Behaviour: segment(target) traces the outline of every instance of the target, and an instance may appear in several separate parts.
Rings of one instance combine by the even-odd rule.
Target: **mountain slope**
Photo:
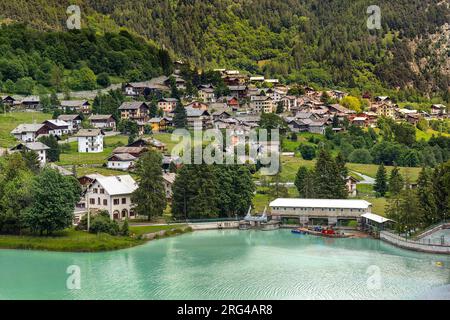
[[[450,20],[449,2],[438,0],[418,0],[378,1],[382,11],[382,30],[371,31],[366,28],[366,8],[373,3],[369,0],[283,0],[164,0],[80,0],[84,24],[103,32],[114,31],[123,26],[131,31],[142,35],[201,67],[236,67],[252,73],[261,73],[294,81],[315,83],[321,86],[334,86],[353,87],[369,91],[380,91],[382,87],[414,88],[426,92],[443,92],[449,87],[448,49],[437,49],[436,35],[441,35],[445,23]],[[0,11],[3,18],[25,22],[42,29],[51,28],[64,29],[65,8],[75,1],[5,0],[0,5]],[[449,40],[448,36],[440,41]]]

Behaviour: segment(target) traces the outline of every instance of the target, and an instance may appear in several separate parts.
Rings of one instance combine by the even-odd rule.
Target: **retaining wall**
[[[414,241],[408,241],[404,238],[389,232],[385,231],[380,231],[380,239],[389,243],[396,246],[406,249],[422,252],[440,254],[450,254],[450,246],[434,245],[430,245]]]

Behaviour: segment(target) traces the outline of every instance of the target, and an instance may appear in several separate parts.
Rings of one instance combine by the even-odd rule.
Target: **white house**
[[[46,125],[42,124],[20,124],[20,125],[15,128],[15,129],[11,131],[11,133],[15,138],[24,142],[35,142],[39,135],[43,134],[47,134],[49,133],[49,129]]]
[[[63,135],[70,134],[71,132],[69,129],[69,125],[70,124],[65,121],[57,119],[53,119],[55,120],[47,120],[43,122],[49,129],[48,134],[55,136],[60,137]]]
[[[168,172],[164,172],[163,175],[163,182],[165,190],[166,198],[170,200],[171,199],[172,199],[173,194],[172,187],[175,181],[176,175],[175,173]]]
[[[121,153],[117,154],[114,154],[109,157],[107,167],[110,169],[125,170],[129,170],[134,164],[137,158],[134,156],[130,154],[126,153]]]
[[[38,155],[38,159],[40,163],[41,166],[45,166],[47,157],[47,152],[50,148],[46,145],[40,142],[30,142],[26,143],[21,143],[10,150],[13,152],[16,151],[34,152]]]
[[[102,130],[98,129],[80,129],[76,135],[78,138],[78,153],[98,153],[103,152],[103,138],[104,134]]]
[[[130,175],[110,176],[106,177],[101,175],[96,175],[93,181],[86,190],[85,198],[86,204],[86,209],[92,211],[98,211],[105,210],[109,212],[111,219],[120,220],[128,218],[133,219],[136,217],[133,209],[133,205],[131,201],[131,195],[138,187],[137,183]]]
[[[81,127],[81,125],[82,119],[80,115],[76,114],[61,114],[63,115],[59,115],[57,119],[65,122],[69,124],[68,125],[69,132],[74,132],[78,131]]]

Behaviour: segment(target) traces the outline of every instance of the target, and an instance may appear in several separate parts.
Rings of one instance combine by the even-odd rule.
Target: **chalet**
[[[286,120],[288,126],[292,132],[307,132],[319,134],[324,134],[325,130],[325,122],[322,120],[318,120],[314,121],[309,118],[302,119],[298,118],[286,118],[287,122]]]
[[[169,173],[163,173],[163,183],[165,191],[166,197],[169,200],[171,200],[173,195],[172,188],[173,185],[175,181],[176,175],[175,173]]]
[[[60,102],[60,108],[65,112],[74,112],[86,114],[89,114],[91,105],[87,100],[64,100]]]
[[[328,106],[329,112],[329,113],[333,114],[337,114],[338,116],[343,117],[353,114],[355,114],[357,113],[353,110],[348,109],[339,104],[333,104]]]
[[[24,142],[35,142],[40,135],[45,135],[49,133],[49,128],[44,124],[21,124],[13,130],[12,129],[11,133],[15,138]]]
[[[78,131],[81,127],[81,125],[82,119],[80,115],[76,114],[63,114],[58,116],[57,120],[63,121],[67,123],[68,123],[69,128],[69,132],[74,132]]]
[[[99,175],[96,175],[92,183],[87,187],[85,195],[86,198],[87,210],[92,211],[107,211],[113,220],[133,219],[136,217],[131,200],[131,195],[138,187],[137,183],[130,175],[112,176],[107,177]]]
[[[227,106],[233,110],[237,110],[239,107],[240,106],[239,101],[236,97],[230,97],[226,99],[226,102]]]
[[[128,170],[133,167],[135,162],[137,159],[136,157],[130,154],[126,153],[117,153],[119,154],[114,154],[109,157],[108,160],[107,166],[109,169],[124,170]]]
[[[210,88],[202,88],[198,91],[198,95],[200,99],[204,102],[215,102],[216,100],[215,91],[214,93],[214,88]]]
[[[129,154],[137,158],[138,158],[144,153],[148,151],[148,148],[146,147],[139,147],[127,146],[125,147],[118,147],[114,149],[112,153],[115,154]]]
[[[330,90],[332,91],[328,91],[327,93],[331,99],[333,99],[340,100],[344,98],[347,94],[341,91],[337,90]]]
[[[377,113],[378,116],[381,116],[395,119],[395,106],[391,104],[387,103],[381,103],[383,104],[376,105],[372,105],[372,106],[371,110]]]
[[[168,172],[170,168],[171,163],[173,163],[174,164],[176,168],[180,168],[182,164],[182,162],[180,158],[178,157],[167,156],[163,156],[162,161],[162,168],[164,172]]]
[[[268,96],[253,96],[251,97],[250,108],[256,113],[270,113],[274,112],[276,107],[272,98]]]
[[[91,125],[92,126],[99,129],[110,129],[115,130],[116,128],[116,122],[112,115],[100,115],[96,114],[98,115],[92,115],[89,117],[89,121]]]
[[[301,199],[297,198],[285,199],[280,198],[273,201],[269,204],[271,211],[272,219],[278,220],[291,219],[297,219],[301,225],[315,225],[319,224],[338,225],[352,220],[360,222],[363,214],[371,212],[371,203],[364,200],[352,200],[330,199]]]
[[[168,126],[168,122],[166,118],[164,117],[160,118],[158,117],[154,117],[149,120],[149,123],[151,127],[153,133],[160,132],[164,132],[166,131]]]
[[[173,112],[177,105],[178,101],[178,99],[174,98],[163,98],[158,101],[158,108],[162,110],[166,113],[170,113]]]
[[[144,102],[140,102],[136,101],[138,102],[123,102],[121,106],[120,105],[119,110],[121,113],[121,119],[126,119],[131,120],[136,122],[140,121],[141,122],[147,122],[149,119],[149,109],[148,105]]]
[[[369,123],[368,120],[368,118],[364,116],[356,116],[358,117],[354,117],[351,121],[352,124],[356,126],[363,127],[367,127]]]
[[[420,121],[421,117],[420,118],[419,114],[408,114],[406,117],[407,122],[415,126]]]
[[[103,152],[103,140],[104,132],[100,129],[80,129],[76,135],[78,139],[78,153],[98,153]]]
[[[375,98],[375,102],[382,104],[380,103],[386,103],[391,104],[392,102],[391,98],[387,96],[378,96],[376,97]]]
[[[212,125],[212,119],[210,113],[208,112],[209,111],[190,108],[185,108],[187,117],[187,122],[189,127],[192,128],[204,128],[202,129],[210,128]]]
[[[224,110],[220,110],[222,111],[217,111],[213,113],[212,112],[213,121],[216,121],[220,119],[227,119],[231,117],[232,115],[231,113]]]
[[[64,135],[70,134],[71,132],[69,129],[69,123],[66,122],[62,120],[54,119],[56,120],[47,120],[42,123],[47,126],[49,130],[48,129],[48,134],[58,137],[60,137]]]
[[[38,110],[41,108],[40,102],[40,98],[37,96],[29,96],[24,98],[23,98],[20,103],[25,109]]]
[[[185,106],[185,108],[191,108],[203,110],[208,110],[208,104],[203,103],[203,102],[194,101]]]
[[[431,115],[438,116],[445,115],[447,107],[445,105],[441,104],[433,104],[431,107]]]
[[[165,85],[169,87],[171,86],[171,78],[174,78],[176,87],[179,90],[185,90],[186,88],[186,82],[181,76],[176,74],[172,74],[171,76],[167,78],[164,82]]]
[[[141,138],[129,144],[127,147],[132,147],[145,148],[145,152],[146,151],[151,148],[160,151],[165,151],[166,149],[167,148],[165,144],[158,140],[153,138]]]
[[[29,142],[27,143],[21,143],[11,149],[12,152],[17,151],[30,152],[34,152],[38,155],[38,159],[40,163],[41,167],[45,165],[47,160],[47,152],[50,148],[46,145],[40,142]]]
[[[166,78],[165,76],[163,79],[155,78],[149,81],[141,82],[128,83],[123,87],[124,93],[127,96],[137,97],[138,96],[154,96],[160,99],[163,95],[163,93],[169,91],[169,88],[165,85],[163,83]]]
[[[284,109],[284,111],[290,112],[292,110],[297,108],[298,106],[298,101],[296,97],[294,96],[283,96],[280,101],[283,105]]]
[[[263,83],[265,81],[265,77],[263,76],[251,76],[249,79],[250,82],[257,83],[255,82]]]
[[[11,107],[13,107],[16,101],[17,100],[10,96],[2,96],[1,95],[0,100],[4,105]]]
[[[237,99],[241,99],[243,98],[247,95],[248,87],[244,85],[229,85],[228,88],[230,92],[230,95],[239,98]]]

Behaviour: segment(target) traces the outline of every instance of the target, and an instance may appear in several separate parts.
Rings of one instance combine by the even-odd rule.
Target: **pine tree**
[[[389,182],[389,191],[391,195],[396,195],[400,193],[404,186],[404,180],[397,166],[395,166],[392,170],[390,175]]]
[[[155,151],[151,150],[147,152],[137,161],[136,166],[137,181],[139,186],[132,194],[132,200],[135,205],[136,214],[143,216],[147,216],[149,220],[155,217],[162,216],[163,212],[166,207],[166,195],[162,177],[161,162],[161,155]]]
[[[432,180],[430,171],[424,167],[421,171],[418,178],[417,183],[417,190],[419,205],[419,211],[421,220],[425,227],[432,224],[438,222],[439,217],[435,200],[435,197]]]
[[[300,167],[297,173],[296,178],[294,183],[298,191],[300,197],[303,198],[315,198],[314,177],[314,172],[310,171],[305,167]]]
[[[279,101],[277,104],[276,113],[279,114],[283,113],[284,111],[284,106],[282,101]]]
[[[375,180],[374,190],[379,197],[384,197],[387,191],[388,191],[387,180],[387,175],[386,170],[383,164],[381,164],[378,168],[376,176],[376,182]]]
[[[344,199],[348,197],[348,193],[346,187],[345,180],[342,176],[342,169],[337,165],[335,160],[332,158],[330,152],[323,148],[319,151],[319,155],[315,167],[315,183],[316,197],[326,199]]]
[[[174,114],[173,121],[175,128],[187,128],[187,116],[186,111],[184,107],[181,103],[182,102],[178,102],[174,110]]]

